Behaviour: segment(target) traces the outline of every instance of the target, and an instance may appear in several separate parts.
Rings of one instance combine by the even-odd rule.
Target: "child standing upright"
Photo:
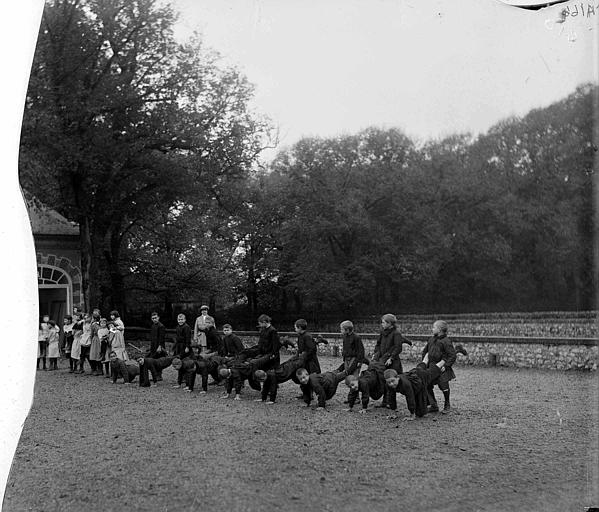
[[[50,329],[49,320],[49,315],[44,315],[42,319],[38,333],[38,349],[37,368],[39,371],[39,364],[41,359],[43,365],[43,370],[47,370],[46,363],[48,339]]]
[[[129,359],[126,349],[125,344],[123,330],[119,329],[115,322],[108,322],[109,334],[108,342],[109,342],[111,353],[114,352],[117,358],[121,360],[125,361]]]
[[[57,363],[58,357],[60,356],[59,345],[58,329],[54,320],[49,320],[48,323],[49,327],[48,336],[48,347],[47,352],[49,360],[49,370],[58,370]]]
[[[257,347],[258,356],[268,356],[268,363],[260,369],[266,370],[277,367],[280,363],[280,354],[281,344],[278,332],[271,324],[271,318],[267,315],[263,314],[258,317],[259,328],[260,327],[259,339]]]
[[[124,332],[125,328],[124,324],[122,320],[118,311],[114,310],[110,312],[110,316],[111,320],[115,327],[118,331]]]
[[[365,358],[365,351],[363,343],[361,339],[354,331],[354,326],[352,322],[347,320],[340,323],[340,330],[343,337],[343,345],[342,349],[343,363],[343,367],[338,370],[344,370],[348,375],[352,375],[358,377],[360,372],[361,366]]]
[[[68,315],[63,318],[62,339],[62,344],[61,349],[63,352],[65,357],[70,360],[70,356],[73,340],[73,321],[72,316]],[[70,366],[72,369],[72,362]]]
[[[430,368],[443,360],[445,363],[438,378],[430,382],[427,387],[427,395],[429,408],[429,412],[437,412],[439,409],[434,394],[434,386],[437,385],[444,395],[444,408],[442,413],[446,414],[450,412],[450,392],[449,381],[456,377],[452,367],[456,360],[456,351],[451,340],[447,337],[448,327],[447,322],[441,320],[434,322],[432,330],[433,335],[428,341],[422,352],[422,362]]]
[[[385,314],[381,319],[381,331],[378,338],[373,357],[373,361],[383,363],[387,369],[393,369],[400,375],[403,371],[402,364],[400,358],[400,354],[402,351],[402,343],[412,344],[410,341],[405,339],[397,329],[397,320],[394,314]],[[388,391],[386,387],[381,407],[388,407]]]
[[[243,344],[241,340],[238,336],[233,333],[233,327],[229,324],[225,324],[223,327],[223,351],[222,355],[225,357],[236,357],[244,348]]]
[[[304,319],[298,319],[293,326],[298,336],[297,343],[297,347],[298,355],[304,359],[305,368],[309,374],[314,373],[320,373],[321,371],[317,353],[317,344],[312,336],[307,331],[307,321]]]
[[[77,372],[77,367],[81,352],[81,339],[83,332],[83,319],[81,313],[77,313],[75,316],[75,322],[72,329],[73,333],[73,343],[71,348],[70,363],[70,373]]]
[[[80,367],[77,373],[84,374],[84,362],[87,358],[91,368],[91,363],[89,357],[90,353],[92,329],[92,318],[89,313],[84,314],[84,319],[82,327],[82,335],[80,341],[81,350],[80,355]]]
[[[193,353],[191,346],[191,339],[192,335],[190,326],[186,322],[186,316],[182,313],[177,316],[178,324],[176,328],[176,335],[173,355],[182,358],[191,356]]]
[[[104,368],[104,373],[106,378],[110,378],[110,365],[109,352],[111,351],[108,340],[109,340],[109,330],[107,326],[107,322],[106,318],[101,318],[99,323],[98,336],[100,343],[100,350],[101,358]]]
[[[101,362],[102,358],[101,353],[101,342],[99,337],[100,319],[100,315],[96,313],[92,314],[91,331],[91,341],[89,358],[93,376],[102,375],[102,367]]]

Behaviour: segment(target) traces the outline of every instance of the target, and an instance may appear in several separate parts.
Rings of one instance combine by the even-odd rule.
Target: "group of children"
[[[452,368],[458,353],[467,354],[461,346],[454,347],[447,335],[448,324],[440,319],[433,324],[432,335],[422,351],[422,361],[414,368],[404,373],[400,356],[403,344],[413,344],[400,333],[396,316],[386,313],[381,319],[381,328],[372,357],[367,358],[362,340],[355,332],[352,322],[347,320],[340,324],[342,339],[342,363],[334,371],[322,372],[318,358],[318,343],[329,343],[321,336],[313,337],[307,330],[307,322],[301,318],[294,323],[297,340],[281,339],[267,314],[258,318],[260,330],[258,344],[246,348],[229,324],[224,325],[222,338],[217,332],[212,318],[204,306],[192,332],[184,314],[178,315],[174,346],[171,352],[167,350],[164,326],[156,312],[151,314],[150,348],[132,360],[125,349],[124,325],[117,311],[111,311],[109,320],[101,317],[99,311],[65,318],[62,331],[46,316],[40,326],[39,337],[38,370],[41,360],[46,371],[46,357],[50,362],[50,370],[57,370],[57,360],[61,353],[69,359],[71,373],[85,373],[84,364],[88,361],[91,375],[104,375],[115,383],[122,378],[125,383],[131,383],[138,375],[141,388],[156,384],[162,380],[162,371],[171,365],[177,372],[177,383],[172,386],[193,393],[197,374],[201,377],[201,394],[207,394],[209,375],[215,384],[224,386],[223,398],[241,399],[240,395],[245,384],[261,393],[257,400],[269,404],[275,403],[279,386],[290,380],[300,386],[302,399],[308,407],[317,398],[317,409],[324,409],[327,401],[335,395],[339,384],[344,381],[348,389],[347,410],[352,411],[357,401],[361,400],[361,412],[367,412],[370,400],[383,400],[377,406],[397,410],[397,393],[404,395],[411,419],[439,410],[433,389],[437,385],[444,397],[443,414],[451,411],[449,382],[456,377]],[[294,349],[295,354],[284,362],[280,363],[280,349],[284,346]]]
[[[47,314],[43,317],[38,333],[38,343],[37,370],[58,370],[57,361],[61,355],[69,360],[69,373],[85,373],[85,360],[90,368],[90,374],[98,376],[104,375],[109,376],[109,352],[114,351],[121,360],[128,360],[124,338],[124,325],[117,310],[110,312],[110,320],[101,317],[99,309],[94,309],[92,313],[76,313],[72,316],[68,314],[63,320],[62,330]]]

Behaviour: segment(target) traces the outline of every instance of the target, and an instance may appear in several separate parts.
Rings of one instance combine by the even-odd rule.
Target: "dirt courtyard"
[[[457,379],[452,382],[452,415],[431,414],[412,422],[403,420],[409,415],[402,395],[398,395],[398,419],[388,419],[389,410],[370,408],[367,414],[344,412],[347,388],[342,384],[324,412],[305,408],[297,397],[299,388],[291,382],[282,385],[275,406],[253,402],[260,394],[245,386],[242,401],[221,400],[223,388],[210,385],[208,395],[190,394],[171,387],[177,380],[172,367],[164,371],[164,381],[152,388],[112,383],[103,377],[68,374],[63,361],[60,371],[37,372],[34,401],[17,449],[5,495],[3,511],[192,511],[196,510],[257,511],[399,511],[584,511],[586,507],[597,506],[597,373],[587,373],[456,366]],[[339,358],[320,358],[323,371],[339,364]]]

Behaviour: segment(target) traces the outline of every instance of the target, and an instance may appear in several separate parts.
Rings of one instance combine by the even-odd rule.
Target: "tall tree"
[[[173,37],[172,27],[176,17],[172,8],[154,0],[54,0],[47,2],[40,29],[25,110],[21,150],[21,178],[24,185],[43,198],[49,196],[57,209],[80,224],[82,237],[83,288],[87,306],[99,299],[99,275],[110,275],[114,306],[122,306],[125,298],[121,260],[124,243],[133,230],[144,222],[150,210],[159,210],[166,214],[178,204],[208,205],[229,181],[242,179],[254,163],[269,130],[267,122],[253,114],[247,106],[253,89],[236,70],[218,67],[218,55],[204,48],[198,37],[186,44],[178,44]]]

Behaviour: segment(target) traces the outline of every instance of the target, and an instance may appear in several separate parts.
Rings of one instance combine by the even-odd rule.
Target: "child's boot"
[[[444,407],[442,411],[441,410],[442,414],[446,414],[450,413],[450,391],[449,389],[445,391],[443,391],[443,393],[445,402],[444,403]]]

